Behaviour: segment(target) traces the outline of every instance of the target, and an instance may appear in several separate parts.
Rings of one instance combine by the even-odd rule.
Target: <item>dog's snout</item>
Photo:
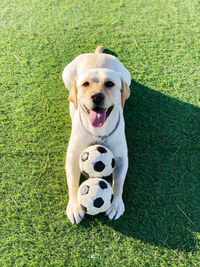
[[[98,105],[102,104],[103,101],[105,97],[103,93],[98,93],[93,95],[92,94],[91,98],[94,104]]]

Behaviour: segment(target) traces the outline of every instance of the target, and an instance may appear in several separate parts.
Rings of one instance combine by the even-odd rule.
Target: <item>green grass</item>
[[[135,0],[116,1],[68,0],[55,1],[51,0],[33,1],[1,0],[1,56],[0,157],[0,266],[178,266],[199,266],[200,256],[200,85],[199,77],[200,19],[200,6],[198,1],[188,0],[181,1]],[[81,53],[93,51],[99,43],[114,52],[130,71],[132,77],[131,96],[125,107],[126,131],[130,165],[124,189],[125,213],[118,221],[110,221],[103,215],[88,217],[78,226],[71,225],[65,214],[65,210],[68,198],[64,167],[66,150],[70,134],[70,120],[67,97],[68,93],[63,84],[61,77],[62,70],[73,58]]]

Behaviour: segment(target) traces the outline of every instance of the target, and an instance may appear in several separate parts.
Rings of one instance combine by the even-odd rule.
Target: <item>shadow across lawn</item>
[[[125,107],[126,134],[129,152],[129,168],[125,184],[123,197],[126,208],[125,214],[118,221],[110,221],[99,214],[98,219],[123,234],[157,246],[164,246],[185,251],[195,250],[195,239],[192,232],[200,231],[200,170],[199,166],[200,152],[200,108],[174,99],[160,93],[136,82],[132,81],[132,94]]]

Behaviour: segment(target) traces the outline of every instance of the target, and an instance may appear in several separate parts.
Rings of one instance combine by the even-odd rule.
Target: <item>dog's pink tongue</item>
[[[104,123],[106,119],[106,111],[103,109],[99,108],[95,108],[92,110],[90,110],[90,122],[93,127],[101,127]]]

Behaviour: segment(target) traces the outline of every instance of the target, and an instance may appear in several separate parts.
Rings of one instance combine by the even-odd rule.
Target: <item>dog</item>
[[[131,77],[129,72],[117,58],[109,54],[103,53],[104,47],[101,45],[96,48],[94,53],[81,54],[65,67],[62,76],[66,88],[69,89],[70,113],[72,121],[72,129],[67,151],[66,162],[65,168],[69,193],[69,200],[66,211],[69,220],[74,224],[79,224],[84,217],[84,212],[79,205],[77,199],[77,195],[80,179],[79,158],[82,151],[89,146],[93,144],[102,144],[109,148],[114,154],[116,161],[116,165],[113,174],[113,186],[114,198],[111,207],[107,210],[106,214],[110,220],[119,218],[124,213],[125,209],[124,204],[122,199],[123,187],[128,167],[128,156],[127,145],[125,135],[125,125],[123,115],[123,109],[126,101],[130,95],[130,91]]]

